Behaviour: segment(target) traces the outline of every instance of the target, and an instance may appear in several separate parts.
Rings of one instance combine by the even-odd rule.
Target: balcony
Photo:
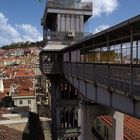
[[[58,51],[54,52],[49,51],[47,52],[46,50],[42,50],[39,55],[40,57],[40,69],[43,74],[61,74],[62,72],[62,58],[61,53],[60,55]]]
[[[60,64],[56,63],[51,63],[49,64],[44,64],[43,67],[43,73],[46,74],[58,74],[59,73],[60,74],[62,69],[60,68],[62,68]]]
[[[92,2],[81,2],[74,0],[69,0],[71,1],[65,0],[61,0],[57,1],[59,0],[55,0],[51,1],[53,0],[48,0],[47,5],[48,8],[52,8],[63,9],[72,9],[81,10],[88,11],[92,11]]]

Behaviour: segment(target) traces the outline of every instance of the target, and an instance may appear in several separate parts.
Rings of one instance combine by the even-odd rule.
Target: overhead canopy
[[[41,50],[44,51],[58,51],[65,48],[67,45],[58,44],[60,45],[56,44],[48,44]]]

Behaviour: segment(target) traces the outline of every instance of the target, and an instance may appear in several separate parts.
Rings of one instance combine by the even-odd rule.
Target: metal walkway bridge
[[[135,17],[96,34],[88,36],[79,41],[68,46],[64,48],[59,49],[45,48],[40,54],[40,67],[43,74],[50,75],[64,75],[71,83],[74,87],[78,89],[83,96],[85,98],[96,103],[104,105],[115,109],[130,115],[140,118],[140,15]]]

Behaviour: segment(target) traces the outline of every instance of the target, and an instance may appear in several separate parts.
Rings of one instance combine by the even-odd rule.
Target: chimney
[[[3,81],[3,75],[4,74],[0,73],[0,92],[4,92],[4,88]]]

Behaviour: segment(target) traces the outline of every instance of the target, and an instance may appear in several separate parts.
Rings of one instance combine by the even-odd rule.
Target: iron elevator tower
[[[77,140],[80,133],[80,129],[78,125],[78,92],[71,84],[67,82],[62,73],[63,69],[62,68],[62,64],[64,56],[59,51],[64,48],[68,45],[81,39],[86,35],[83,30],[84,30],[84,23],[91,17],[92,13],[92,2],[81,2],[81,0],[48,0],[45,9],[43,17],[41,20],[41,23],[43,27],[43,40],[45,45],[40,54],[40,67],[43,74],[48,78],[50,87],[48,87],[50,92],[51,98],[52,125],[52,140]]]

